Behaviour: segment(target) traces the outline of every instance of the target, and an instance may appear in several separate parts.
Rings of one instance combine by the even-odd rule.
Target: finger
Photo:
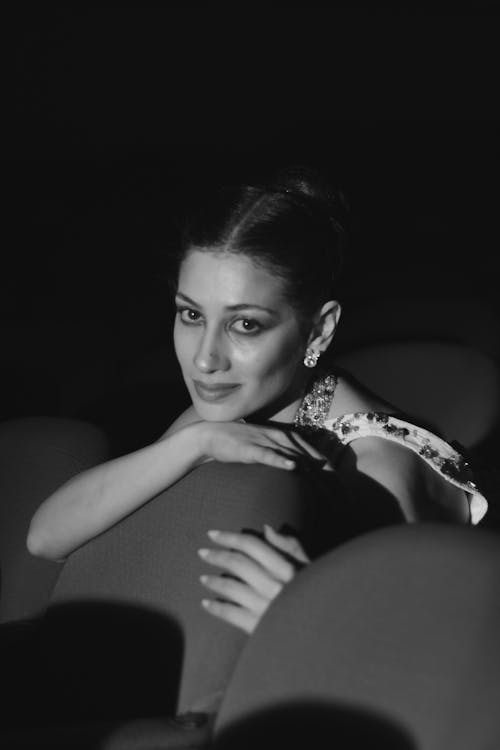
[[[203,575],[199,577],[202,585],[224,598],[227,602],[239,605],[258,615],[263,614],[269,605],[270,601],[259,594],[248,585],[232,579],[219,576],[213,576]]]
[[[300,447],[304,454],[309,456],[313,461],[318,463],[320,469],[330,471],[334,471],[334,468],[325,454],[318,448],[310,443],[301,435],[295,432],[290,432],[290,439],[293,444]]]
[[[256,592],[269,599],[273,599],[281,591],[281,583],[276,580],[257,563],[252,560],[242,553],[228,550],[201,549],[198,552],[201,558],[208,564],[222,569],[226,572],[238,578],[243,582],[251,586]]]
[[[294,459],[289,455],[284,455],[271,448],[264,447],[260,445],[252,444],[247,447],[242,457],[242,462],[247,463],[259,463],[278,468],[289,470],[293,470],[296,464]]]
[[[251,559],[258,563],[266,570],[277,580],[284,583],[288,582],[293,578],[294,572],[293,565],[271,546],[266,542],[252,534],[244,533],[225,532],[217,530],[212,530],[207,532],[209,537],[216,543],[228,549],[232,549],[241,551]]]
[[[306,450],[304,446],[299,443],[292,440],[290,436],[285,432],[275,431],[276,432],[269,436],[269,440],[273,448],[288,452],[293,455],[301,456],[308,455],[313,455],[313,451]]]
[[[273,444],[294,455],[300,457],[305,457],[319,464],[322,469],[333,471],[333,467],[324,454],[320,452],[317,448],[309,443],[301,436],[294,432],[287,433],[275,430],[272,435]]]
[[[211,600],[207,599],[203,599],[201,603],[205,610],[211,614],[239,628],[250,635],[253,632],[259,620],[257,616],[245,609],[236,605]]]
[[[295,432],[275,429],[269,432],[269,439],[275,444],[297,453],[306,454],[318,459],[325,458],[314,446],[305,440],[302,436]]]
[[[307,564],[311,561],[308,557],[299,541],[295,537],[281,534],[275,531],[271,526],[264,524],[264,533],[265,537],[270,543],[291,556],[301,563]]]

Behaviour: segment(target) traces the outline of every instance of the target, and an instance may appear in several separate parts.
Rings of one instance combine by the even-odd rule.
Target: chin
[[[201,418],[201,420],[222,422],[227,421],[235,421],[242,418],[244,415],[242,410],[236,407],[222,404],[209,404],[199,399],[192,399],[197,413]]]

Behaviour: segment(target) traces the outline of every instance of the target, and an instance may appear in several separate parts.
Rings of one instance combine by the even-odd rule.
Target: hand
[[[202,461],[215,460],[225,462],[258,463],[289,470],[293,470],[299,462],[305,459],[316,463],[322,468],[332,471],[332,467],[323,455],[294,431],[287,432],[280,428],[240,422],[202,422],[196,424],[199,449]]]
[[[224,549],[205,549],[199,550],[200,557],[207,563],[221,569],[232,577],[221,575],[201,575],[200,582],[223,600],[204,599],[201,604],[209,613],[243,630],[248,634],[252,633],[270,604],[282,590],[284,585],[293,579],[298,568],[308,563],[309,559],[296,538],[280,534],[265,524],[264,529],[265,541],[249,533],[234,533],[218,531],[208,531],[210,539]]]

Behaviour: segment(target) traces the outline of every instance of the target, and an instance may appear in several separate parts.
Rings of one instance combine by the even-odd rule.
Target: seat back
[[[472,448],[485,439],[498,423],[500,411],[500,370],[496,362],[488,355],[470,346],[444,341],[425,340],[421,341],[395,341],[362,346],[347,352],[336,358],[335,363],[344,368],[370,389],[390,402],[403,411],[436,427],[447,440],[456,440],[467,448]]]
[[[271,607],[246,646],[225,695],[215,726],[220,747],[324,747],[342,739],[338,747],[415,748],[419,750],[493,750],[500,736],[500,597],[500,546],[497,534],[476,529],[427,524],[416,526],[398,526],[371,532],[339,547],[301,571]]]
[[[0,603],[0,623],[32,617],[42,612],[47,604],[53,586],[61,569],[60,564],[34,557],[26,549],[26,539],[31,518],[42,501],[75,474],[106,459],[109,451],[106,437],[96,426],[79,420],[43,417],[27,417],[0,422],[0,566],[1,580]]]
[[[72,705],[87,704],[87,714],[109,718],[115,711],[137,716],[144,712],[163,715],[165,711],[208,710],[218,701],[246,639],[244,633],[209,615],[201,606],[204,590],[199,582],[200,573],[209,571],[197,554],[198,549],[211,544],[206,531],[216,528],[232,530],[251,529],[258,532],[266,522],[280,528],[285,524],[300,531],[311,506],[309,477],[260,465],[222,464],[212,462],[200,466],[116,525],[75,551],[66,562],[57,582],[46,617],[48,642],[45,650],[50,656],[52,675],[66,696],[73,690]]]

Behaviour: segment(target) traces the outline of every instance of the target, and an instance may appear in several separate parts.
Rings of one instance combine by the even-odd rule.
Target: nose
[[[229,360],[224,350],[223,344],[216,332],[211,332],[205,329],[194,358],[194,364],[199,371],[205,373],[228,370],[229,365]]]

